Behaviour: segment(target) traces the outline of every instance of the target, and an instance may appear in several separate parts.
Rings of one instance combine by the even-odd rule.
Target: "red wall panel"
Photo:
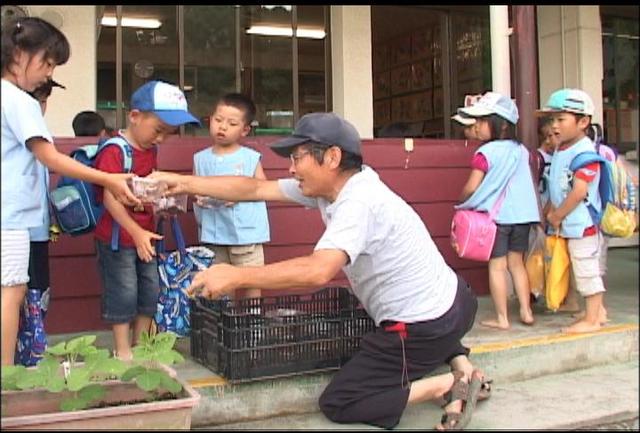
[[[445,260],[467,280],[478,294],[488,294],[487,264],[458,259],[449,244],[449,228],[454,206],[468,174],[469,161],[478,144],[465,145],[465,141],[443,140],[414,140],[414,151],[407,155],[400,139],[363,140],[364,161],[378,171],[381,177],[393,190],[410,203],[425,223]],[[93,235],[89,234],[78,237],[62,236],[58,242],[52,244],[50,251],[52,297],[50,311],[47,317],[47,328],[52,333],[77,332],[109,328],[100,318],[100,300],[101,286],[98,276]],[[268,212],[271,231],[271,241],[265,245],[265,260],[270,263],[312,253],[316,241],[321,237],[324,226],[317,211],[286,203],[268,203]],[[209,139],[198,137],[172,137],[158,147],[158,169],[191,174],[194,153],[209,146]],[[267,144],[279,137],[249,137],[245,144],[263,153],[262,163],[268,178],[275,179],[288,176],[289,160],[279,157],[268,148]],[[188,213],[179,216],[187,244],[197,244],[197,232],[190,199]],[[79,145],[96,142],[94,138],[56,138],[56,144],[60,150],[68,153]],[[332,281],[331,285],[348,285],[345,275],[341,273]],[[175,244],[170,234],[168,234],[167,249],[175,249]],[[52,186],[59,176],[52,172]],[[296,291],[314,291],[317,289],[296,289]],[[276,296],[286,291],[271,291]]]

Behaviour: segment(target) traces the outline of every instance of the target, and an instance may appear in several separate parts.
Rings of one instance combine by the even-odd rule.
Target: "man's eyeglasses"
[[[303,157],[306,155],[311,154],[312,152],[308,150],[309,151],[305,151],[299,152],[300,153],[294,155],[293,153],[289,155],[292,163],[293,165],[297,165],[298,161]]]

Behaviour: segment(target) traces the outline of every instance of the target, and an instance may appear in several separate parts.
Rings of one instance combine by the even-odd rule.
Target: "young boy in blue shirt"
[[[215,263],[227,263],[239,266],[264,266],[263,243],[270,240],[269,226],[266,203],[262,201],[233,203],[198,197],[194,211],[198,224],[200,242],[215,252]],[[254,103],[243,94],[231,93],[222,97],[218,102],[210,119],[210,132],[213,147],[202,150],[194,155],[194,175],[199,176],[228,175],[235,176],[248,176],[260,179],[266,179],[260,160],[262,154],[240,144],[240,140],[249,134],[256,111]],[[260,289],[240,289],[235,292],[235,298],[251,298],[260,296]]]
[[[569,167],[573,159],[579,154],[585,152],[595,152],[594,144],[587,135],[595,109],[592,101],[588,94],[578,89],[562,89],[552,93],[545,107],[537,113],[552,116],[552,130],[558,141],[558,147],[552,158],[549,175],[549,201],[543,210],[552,233],[557,231],[561,237],[568,239],[568,249],[577,290],[585,299],[586,314],[562,331],[566,333],[580,333],[598,331],[603,321],[603,298],[605,290],[602,278],[603,272],[600,257],[601,253],[602,233],[592,219],[587,206],[587,202],[597,209],[601,209],[601,201],[598,191],[599,175],[599,163],[589,164],[572,172]]]
[[[104,289],[102,297],[102,318],[112,324],[115,355],[121,359],[127,360],[132,357],[131,347],[136,344],[141,333],[149,331],[157,306],[159,287],[159,277],[153,242],[162,238],[155,233],[153,209],[150,204],[134,208],[125,206],[114,200],[112,193],[100,189],[96,191],[96,198],[103,201],[106,210],[99,219],[95,231],[98,265]],[[132,172],[141,177],[146,176],[157,168],[156,145],[160,144],[182,124],[193,123],[199,124],[198,120],[188,112],[185,96],[178,87],[159,81],[149,81],[135,91],[131,98],[131,110],[128,115],[129,124],[127,128],[119,132],[119,136],[125,139],[132,149]],[[98,154],[95,165],[97,169],[114,173],[123,172],[123,155],[119,146],[109,146]],[[115,252],[112,247],[112,229],[114,222],[120,225],[118,247]],[[130,342],[130,325],[133,321],[133,335]]]

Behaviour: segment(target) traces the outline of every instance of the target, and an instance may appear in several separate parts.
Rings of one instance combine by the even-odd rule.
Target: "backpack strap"
[[[130,173],[132,169],[133,161],[133,150],[130,144],[123,137],[119,136],[115,136],[108,139],[102,139],[98,144],[98,152],[102,150],[110,145],[116,145],[122,150],[123,158],[123,167],[124,173]]]
[[[608,164],[608,160],[595,152],[582,152],[575,156],[571,162],[569,168],[572,172],[576,172],[579,169],[589,164],[596,162],[600,163],[600,181],[598,187],[598,193],[600,194],[602,209],[598,211],[585,197],[585,202],[593,221],[596,225],[599,224],[602,214],[602,210],[606,205],[607,202],[612,201],[613,198],[607,188],[605,178],[610,176]]]
[[[574,172],[583,167],[594,162],[606,163],[608,161],[596,152],[582,152],[575,156],[571,162],[569,168],[573,172]]]
[[[131,173],[133,162],[133,150],[130,144],[121,136],[116,136],[105,140],[101,140],[98,144],[98,152],[111,145],[116,145],[121,149],[123,156],[123,167],[124,173]],[[112,222],[112,226],[111,247],[112,251],[119,251],[119,242],[120,226],[114,219]]]

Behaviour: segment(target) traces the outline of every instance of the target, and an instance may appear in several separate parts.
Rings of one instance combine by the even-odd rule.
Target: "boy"
[[[95,197],[104,202],[106,212],[100,218],[95,229],[96,247],[99,267],[104,289],[102,300],[102,318],[112,324],[115,356],[128,361],[132,356],[131,347],[136,344],[141,333],[149,330],[156,308],[159,289],[159,281],[153,241],[162,238],[154,232],[154,218],[150,204],[134,208],[127,208],[116,201],[111,193],[99,188]],[[157,167],[155,146],[159,144],[169,135],[174,133],[179,125],[190,123],[199,124],[198,120],[187,111],[187,103],[184,95],[178,87],[159,81],[149,81],[133,93],[131,100],[131,110],[128,115],[129,125],[119,133],[128,143],[132,150],[132,172],[141,177],[147,176]],[[108,172],[123,173],[123,155],[119,146],[108,146],[96,157],[96,168]],[[116,222],[120,227],[117,251],[112,250],[112,226]],[[133,337],[130,345],[129,334],[131,321],[133,321]]]
[[[576,89],[561,89],[551,95],[544,109],[537,112],[552,116],[552,130],[558,141],[558,147],[552,158],[549,176],[549,199],[544,212],[552,233],[558,231],[561,237],[568,238],[568,249],[577,290],[585,299],[586,312],[584,316],[562,331],[568,333],[577,333],[592,332],[600,329],[602,320],[604,287],[600,262],[602,234],[592,220],[585,201],[589,202],[597,209],[601,208],[601,201],[598,192],[599,174],[599,163],[588,164],[572,173],[569,169],[570,163],[579,153],[595,151],[594,143],[586,136],[595,110],[591,98],[584,91]]]
[[[76,137],[85,136],[98,136],[102,138],[106,138],[110,137],[107,130],[103,117],[98,113],[94,111],[82,111],[75,116],[72,122],[72,127]]]
[[[243,266],[263,266],[265,261],[262,243],[270,241],[269,225],[265,201],[235,203],[218,201],[199,197],[193,209],[198,222],[200,242],[215,253],[215,262]],[[210,132],[213,147],[202,150],[194,155],[194,172],[195,176],[234,175],[248,176],[266,180],[260,161],[261,154],[240,144],[240,140],[250,132],[251,124],[255,117],[256,109],[254,103],[243,94],[231,93],[222,97],[218,102],[210,119]],[[240,289],[235,292],[235,299],[260,297],[260,289]]]

